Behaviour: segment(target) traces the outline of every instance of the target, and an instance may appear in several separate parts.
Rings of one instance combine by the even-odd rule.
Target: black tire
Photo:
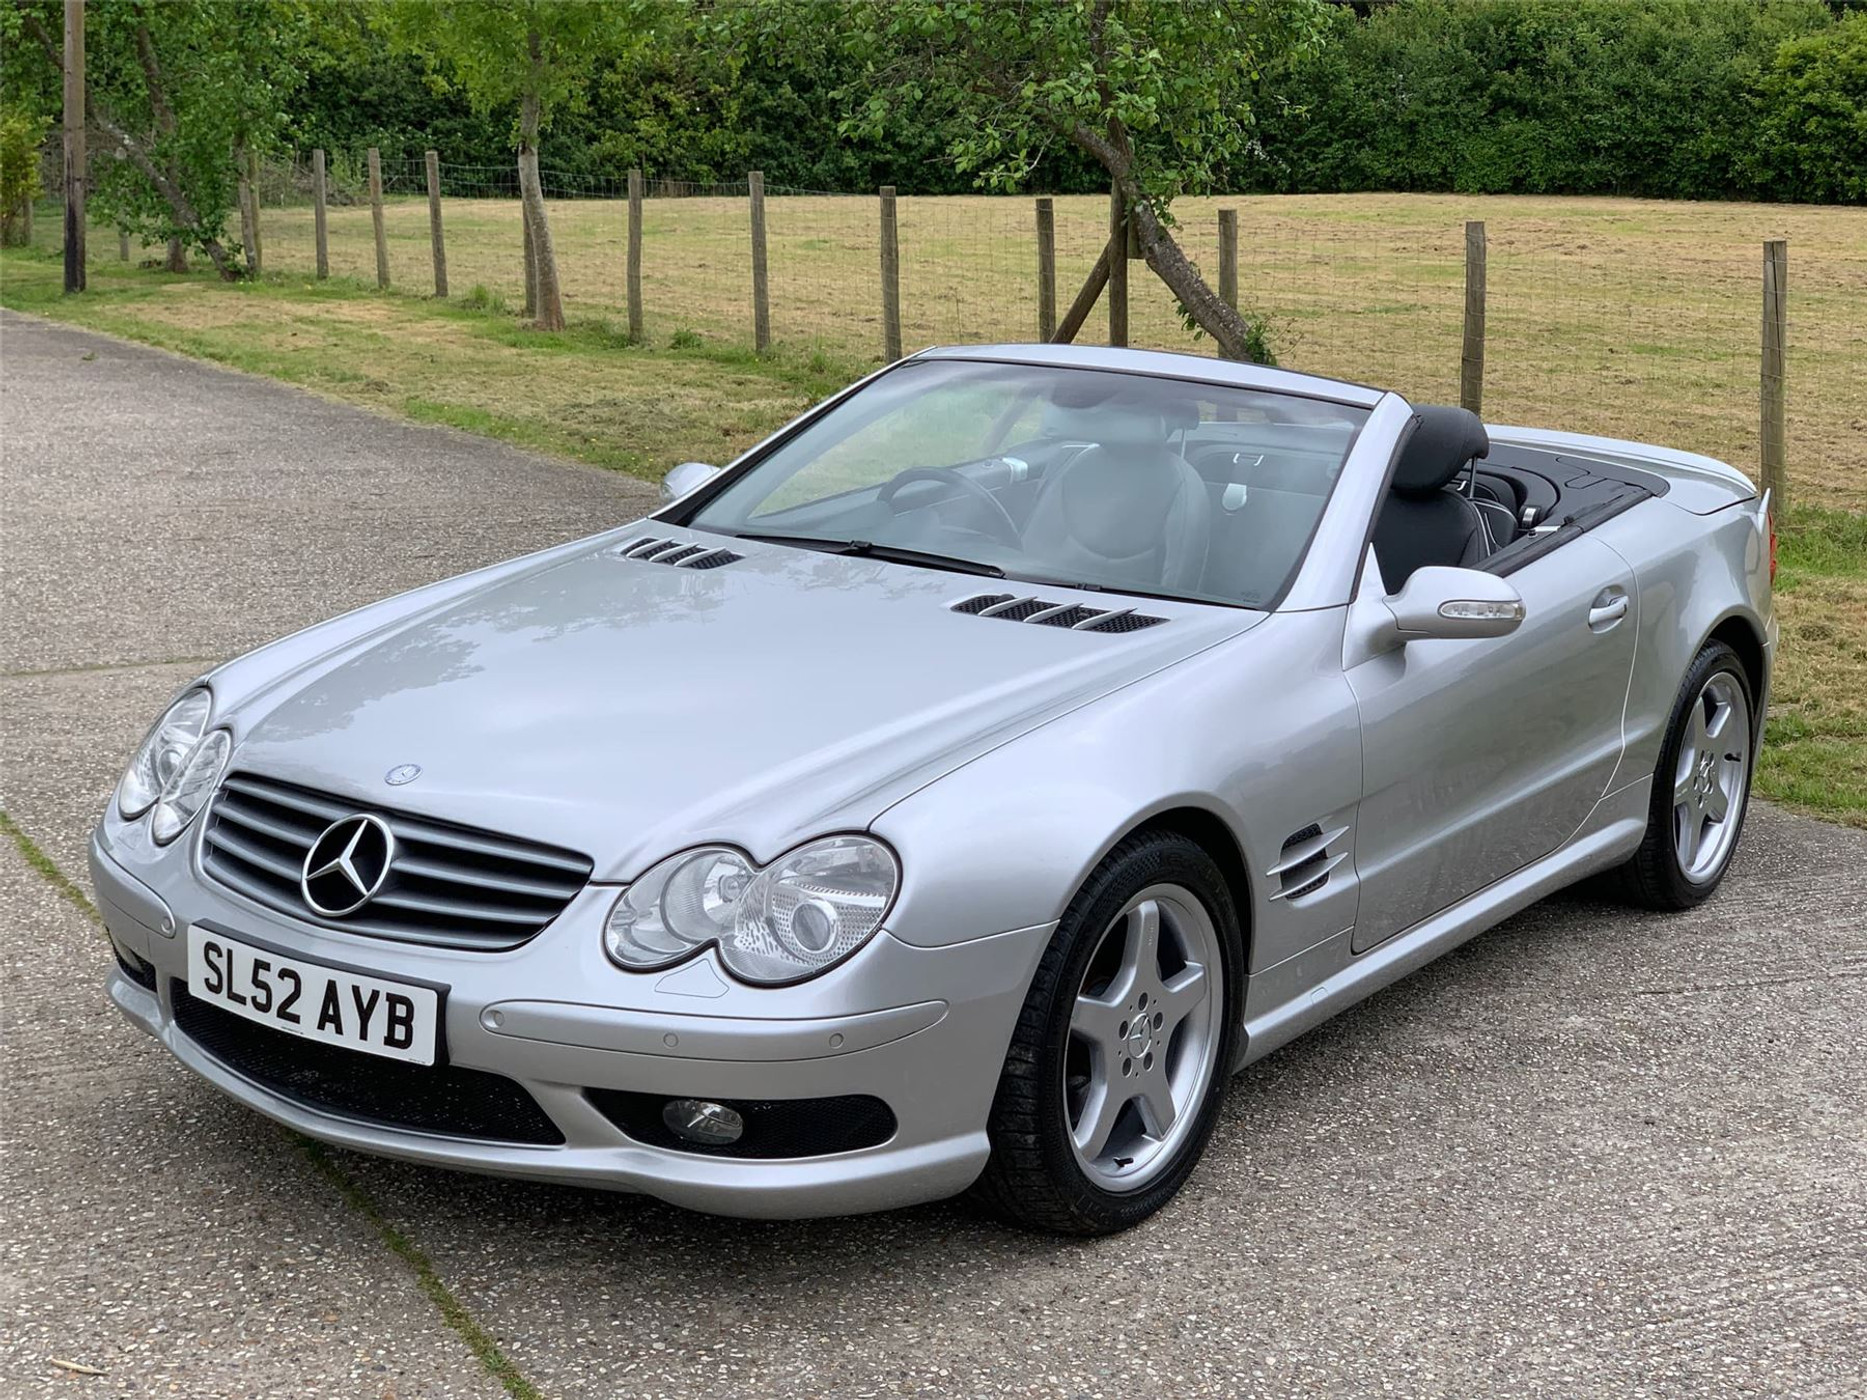
[[[1171,831],[1140,832],[1119,844],[1094,871],[1068,907],[1034,977],[1011,1040],[987,1128],[993,1149],[986,1170],[973,1189],[973,1198],[1005,1219],[1032,1230],[1080,1236],[1106,1235],[1129,1228],[1156,1212],[1179,1191],[1199,1160],[1221,1108],[1239,1043],[1245,956],[1239,918],[1226,881],[1210,855],[1193,840]],[[1193,1128],[1149,1183],[1127,1194],[1108,1191],[1088,1176],[1078,1162],[1070,1140],[1064,1083],[1064,1062],[1076,993],[1105,932],[1133,896],[1162,882],[1176,884],[1199,899],[1212,923],[1222,955],[1218,979],[1224,998],[1218,1055]]]
[[[1700,650],[1687,672],[1673,706],[1655,773],[1645,838],[1633,857],[1607,874],[1610,886],[1622,899],[1637,906],[1662,911],[1683,911],[1705,902],[1720,885],[1739,844],[1750,791],[1748,780],[1733,819],[1737,826],[1716,868],[1700,880],[1688,878],[1677,857],[1674,815],[1674,776],[1695,701],[1709,682],[1722,672],[1732,678],[1744,697],[1750,717],[1747,760],[1753,773],[1761,726],[1749,677],[1736,653],[1722,642],[1712,641]]]

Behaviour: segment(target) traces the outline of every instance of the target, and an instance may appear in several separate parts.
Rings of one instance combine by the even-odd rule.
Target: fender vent
[[[739,561],[743,556],[728,549],[645,536],[607,551],[614,557],[669,565],[682,568],[701,570],[712,569]]]
[[[1346,852],[1336,848],[1346,834],[1346,827],[1325,832],[1319,824],[1313,823],[1289,836],[1283,844],[1279,861],[1266,873],[1277,887],[1269,898],[1274,899],[1297,900],[1318,892],[1328,883],[1330,874],[1345,858]]]
[[[1079,631],[1117,633],[1136,631],[1166,622],[1166,618],[1138,613],[1131,609],[1097,609],[1074,603],[1058,603],[1036,597],[1000,593],[975,596],[953,605],[952,611],[983,617]]]

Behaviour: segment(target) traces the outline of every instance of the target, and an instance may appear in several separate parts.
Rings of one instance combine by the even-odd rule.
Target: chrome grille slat
[[[264,851],[237,836],[220,823],[206,834],[207,842],[234,857],[295,885],[302,871],[302,856],[296,865],[291,861]]]
[[[581,885],[577,883],[555,883],[476,871],[468,867],[410,856],[400,856],[396,862],[397,872],[404,876],[458,884],[505,894],[540,899],[566,901],[576,894]]]
[[[476,921],[522,925],[535,923],[538,917],[536,913],[423,896],[403,890],[390,889],[376,896],[371,902],[371,907],[403,909],[434,915],[443,919]]]
[[[607,548],[604,552],[616,558],[644,562],[651,562],[691,570],[708,570],[740,561],[744,556],[726,548],[649,536]]]
[[[1125,633],[1163,624],[1168,618],[1140,613],[1131,607],[1099,609],[1076,603],[1061,603],[1035,596],[1022,597],[1000,593],[967,598],[951,605],[951,611],[982,618],[1030,624],[1078,632]]]
[[[432,946],[490,950],[518,947],[553,921],[587,884],[592,861],[575,852],[370,806],[249,773],[230,774],[210,805],[201,851],[202,868],[212,878],[239,895],[293,919],[344,932]],[[299,883],[306,857],[328,825],[362,811],[380,817],[396,836],[396,849],[384,887],[356,913],[335,919],[315,915],[305,902]]]

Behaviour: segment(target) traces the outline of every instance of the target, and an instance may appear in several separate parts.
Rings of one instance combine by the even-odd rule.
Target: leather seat
[[[1415,406],[1415,427],[1404,445],[1374,531],[1373,545],[1386,588],[1397,592],[1416,569],[1429,565],[1471,566],[1480,562],[1490,553],[1490,538],[1479,510],[1469,498],[1449,486],[1472,461],[1489,455],[1489,439],[1481,420],[1466,409],[1446,406]]]
[[[1109,405],[1071,415],[1071,434],[1093,443],[1045,478],[1021,535],[1030,560],[1060,573],[1117,586],[1124,583],[1153,590],[1200,591],[1211,534],[1211,507],[1204,480],[1171,446],[1163,416]]]

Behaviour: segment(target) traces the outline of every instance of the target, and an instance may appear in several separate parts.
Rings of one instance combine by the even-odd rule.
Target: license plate
[[[434,988],[388,980],[285,956],[191,925],[188,934],[188,989],[193,996],[268,1027],[306,1039],[423,1065],[435,1063],[439,997]]]

